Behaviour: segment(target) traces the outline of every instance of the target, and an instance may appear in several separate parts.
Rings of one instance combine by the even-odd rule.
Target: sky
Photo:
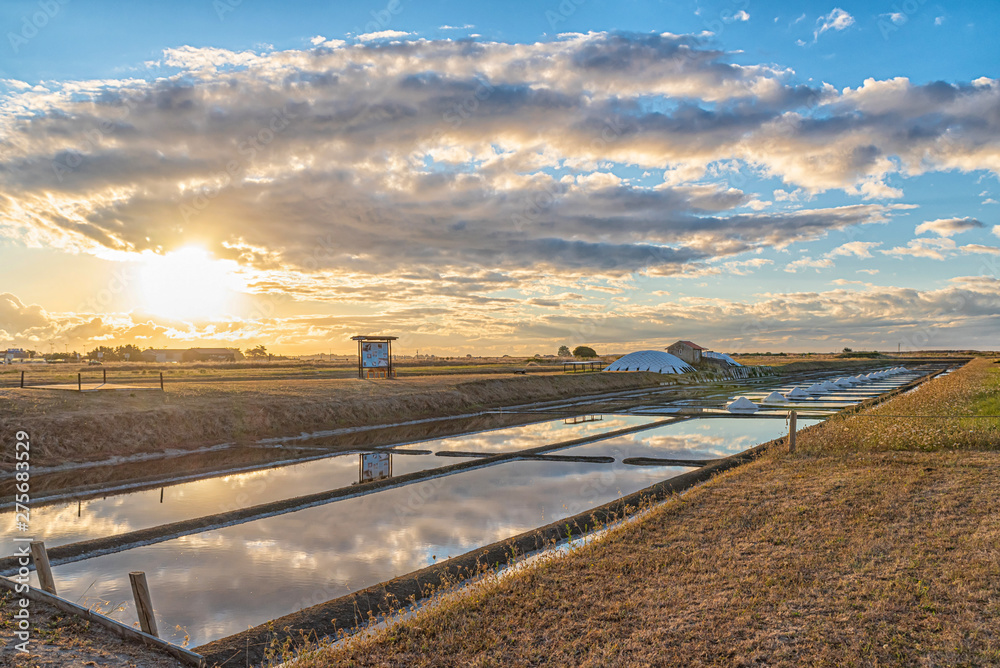
[[[351,3],[235,0],[124,3],[16,0],[0,6],[0,346],[58,352],[129,343],[143,347],[257,346],[282,354],[350,353],[352,334],[394,334],[398,354],[554,354],[559,345],[590,345],[600,353],[664,347],[681,338],[724,352],[955,349],[996,349],[1000,322],[1000,41],[1000,13],[992,2],[815,2],[574,0],[491,3],[402,0]]]

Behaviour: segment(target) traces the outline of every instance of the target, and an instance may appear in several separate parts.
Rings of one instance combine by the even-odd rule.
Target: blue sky
[[[0,345],[89,347],[112,340],[158,346],[182,341],[269,345],[290,353],[348,348],[351,333],[403,333],[403,346],[449,352],[544,352],[564,342],[620,352],[688,337],[723,350],[836,350],[842,347],[986,347],[996,331],[1000,248],[997,113],[1000,11],[984,2],[606,2],[602,0],[489,3],[395,1],[353,3],[210,0],[152,3],[34,1],[0,6],[0,143],[12,148],[0,161],[0,226],[6,230],[0,250]],[[199,279],[223,286],[196,308],[178,291],[198,291]],[[251,153],[244,140],[271,123],[280,138]],[[157,286],[176,269],[194,278],[190,285]],[[362,125],[343,111],[354,99],[365,105]],[[74,277],[55,290],[52,272]]]
[[[0,67],[0,75],[32,82],[47,79],[74,79],[119,76],[160,55],[164,47],[186,45],[245,50],[268,44],[277,49],[300,48],[315,33],[339,38],[376,28],[409,31],[428,38],[478,34],[489,40],[528,42],[548,38],[560,32],[623,31],[714,32],[727,50],[744,52],[734,60],[747,63],[773,62],[795,69],[803,80],[827,81],[837,87],[856,86],[866,78],[909,77],[913,82],[966,81],[989,74],[1000,53],[995,35],[1000,27],[1000,11],[990,2],[805,2],[730,2],[569,0],[565,2],[514,2],[492,3],[399,1],[389,12],[390,2],[284,2],[279,5],[248,0],[180,0],[170,3],[138,2],[125,4],[103,0],[61,3],[55,0],[58,11],[16,54],[6,48]],[[0,6],[0,21],[7,31],[20,34],[23,22],[41,11],[39,1],[13,0]],[[812,43],[817,19],[836,7],[842,8],[856,19],[853,28]],[[751,16],[747,22],[732,19],[741,9]],[[905,22],[893,22],[891,14],[901,14]],[[463,29],[441,30],[441,25]]]

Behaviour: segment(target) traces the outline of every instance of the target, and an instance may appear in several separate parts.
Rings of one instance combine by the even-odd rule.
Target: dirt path
[[[13,616],[19,609],[12,592],[4,590],[0,596],[0,668],[68,668],[97,666],[111,668],[173,668],[184,665],[173,659],[139,644],[125,641],[109,631],[44,604],[32,602],[30,608],[31,620],[29,653],[17,652],[14,645],[20,642],[14,635],[15,623]]]

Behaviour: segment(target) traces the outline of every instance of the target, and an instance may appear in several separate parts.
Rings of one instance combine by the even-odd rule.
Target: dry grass
[[[171,383],[165,392],[63,392],[32,389],[0,390],[0,439],[12,438],[16,430],[25,430],[32,436],[32,464],[36,466],[105,459],[110,456],[163,451],[168,448],[187,449],[224,442],[245,442],[267,437],[295,435],[305,432],[459,414],[499,406],[656,385],[663,380],[658,374],[552,374],[512,375],[450,375],[405,377],[390,381],[364,381],[355,379],[277,380],[269,382]],[[13,448],[3,449],[0,471],[13,466]]]
[[[15,623],[12,616],[18,609],[14,594],[5,589],[0,594],[0,646],[4,646],[0,659],[0,668],[62,668],[92,666],[104,666],[110,668],[174,668],[183,664],[170,657],[136,643],[124,641],[106,629],[63,612],[51,606],[33,601],[29,608],[31,614],[29,652],[22,653],[15,651],[13,643],[21,642],[14,637]]]
[[[1000,418],[983,417],[1000,415],[1000,366],[987,359],[977,357],[959,371],[923,384],[916,390],[866,412],[865,417],[832,419],[824,430],[804,433],[799,445],[803,451],[819,453],[835,451],[919,450],[926,451],[966,449],[1000,449]]]
[[[613,532],[604,540],[515,575],[474,589],[464,598],[445,602],[375,636],[343,646],[310,651],[295,664],[296,668],[335,665],[373,666],[624,665],[893,665],[1000,665],[1000,453],[973,449],[985,443],[977,436],[953,450],[949,432],[923,437],[920,428],[937,429],[932,421],[918,422],[888,440],[868,440],[851,450],[850,437],[865,438],[873,427],[860,417],[812,429],[808,451],[792,455],[775,451],[659,507],[643,519]],[[931,409],[972,412],[991,400],[996,374],[985,362],[975,364],[885,405],[884,411]],[[928,443],[937,443],[940,451],[920,451]],[[900,451],[910,437],[915,450]]]

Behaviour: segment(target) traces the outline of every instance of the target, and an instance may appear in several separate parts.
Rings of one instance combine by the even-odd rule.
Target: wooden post
[[[78,391],[82,391],[82,374],[78,372]]]
[[[41,588],[45,591],[56,596],[57,593],[48,557],[43,541],[31,541],[30,546],[30,550],[33,562],[35,566]]]
[[[794,453],[796,446],[796,431],[797,413],[793,409],[789,414],[789,437],[788,441],[790,453]]]
[[[164,385],[163,372],[161,371],[159,375],[160,375],[160,383],[161,391],[164,391]]]
[[[107,382],[106,373],[106,369],[102,369],[103,373],[103,383],[106,384]]]
[[[22,369],[20,379],[20,387],[24,389],[24,379],[25,373]]]
[[[129,577],[134,597],[141,630],[146,633],[158,637],[154,614],[149,591],[144,571],[129,572]]]

